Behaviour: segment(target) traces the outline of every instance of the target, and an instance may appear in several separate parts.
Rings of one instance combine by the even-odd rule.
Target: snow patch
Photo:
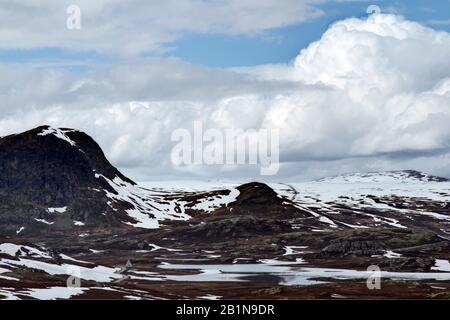
[[[436,259],[435,264],[435,266],[431,268],[432,270],[441,271],[450,272],[450,261],[441,259]]]
[[[215,195],[205,198],[201,198],[200,202],[191,207],[192,209],[197,210],[202,210],[208,213],[210,213],[216,209],[221,207],[225,207],[236,200],[240,193],[239,189],[234,188],[230,188],[229,191],[230,191],[228,195]]]
[[[305,246],[285,246],[284,251],[285,249],[285,253],[282,255],[289,255],[300,254],[304,253],[304,251],[300,251],[297,249],[305,249],[309,247]]]
[[[223,297],[221,296],[214,295],[210,294],[206,294],[208,295],[200,296],[196,299],[209,300],[219,300]]]
[[[49,259],[53,258],[46,252],[33,247],[20,245],[9,243],[4,243],[0,244],[0,253],[6,254],[11,256],[15,256],[17,252],[22,256],[29,256],[48,259]]]
[[[90,289],[87,288],[63,287],[51,287],[47,288],[40,288],[26,289],[25,294],[32,298],[42,300],[68,299],[74,296],[79,295]]]
[[[67,136],[66,133],[71,131],[73,130],[63,130],[63,129],[48,127],[50,128],[44,129],[41,133],[37,134],[40,136],[53,135],[60,139],[61,139],[69,143],[70,145],[75,146],[76,146],[76,143]]]
[[[51,225],[55,222],[50,222],[44,219],[33,218],[35,219],[33,220],[37,220],[36,221],[50,225]]]
[[[159,228],[159,221],[166,220],[181,220],[185,221],[191,218],[182,212],[177,212],[175,203],[171,202],[166,206],[167,201],[162,198],[156,198],[150,191],[129,183],[116,176],[113,180],[111,180],[101,174],[95,173],[95,178],[103,178],[115,190],[117,194],[114,194],[105,190],[106,194],[112,201],[109,205],[113,208],[113,203],[116,201],[123,201],[128,203],[134,207],[131,209],[125,210],[131,218],[132,218],[137,222],[125,222],[126,224],[147,229],[154,229]]]
[[[402,256],[401,254],[393,252],[394,251],[387,250],[385,254],[382,256],[389,258],[401,258]]]
[[[48,211],[51,213],[62,213],[66,212],[67,208],[66,205],[65,207],[55,208],[48,208]]]
[[[45,272],[50,275],[72,275],[70,271],[75,269],[80,271],[80,278],[84,280],[89,280],[99,282],[110,282],[114,280],[122,278],[122,275],[116,273],[120,269],[102,266],[98,266],[91,268],[76,265],[68,264],[64,263],[59,265],[40,261],[21,258],[18,260],[3,259],[0,261],[4,264],[11,266],[21,266],[34,269],[41,270]]]

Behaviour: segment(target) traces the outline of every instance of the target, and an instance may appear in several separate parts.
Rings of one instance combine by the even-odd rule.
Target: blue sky
[[[450,0],[444,0],[426,1],[422,0],[393,1],[385,0],[371,1],[329,2],[316,6],[324,12],[321,16],[285,27],[265,30],[256,34],[232,35],[221,33],[198,33],[188,32],[173,42],[166,43],[167,51],[160,53],[140,54],[150,56],[166,56],[175,57],[191,63],[215,67],[234,67],[287,62],[293,59],[299,51],[313,41],[318,40],[323,33],[334,21],[353,16],[358,17],[365,16],[368,5],[373,4],[379,6],[383,12],[394,12],[404,16],[408,19],[418,21],[440,30],[450,31]],[[113,63],[119,59],[118,56],[99,53],[89,50],[80,51],[55,47],[47,48],[38,47],[30,49],[8,49],[0,50],[0,62],[7,63],[30,63],[39,68],[54,67],[76,72],[83,72],[98,64]]]
[[[343,19],[353,16],[358,17],[367,16],[366,11],[369,4],[378,5],[382,11],[391,12],[393,11],[404,16],[409,19],[422,22],[436,29],[450,31],[450,22],[443,24],[431,23],[435,20],[450,20],[450,1],[446,0],[427,1],[423,0],[392,1],[384,0],[380,1],[361,1],[342,3],[327,3],[319,6],[326,14],[313,20],[286,27],[268,31],[258,36],[228,36],[191,34],[174,43],[176,50],[171,54],[191,62],[216,67],[248,66],[271,63],[281,63],[289,61],[295,57],[299,51],[313,41],[319,40],[321,36],[334,21]]]

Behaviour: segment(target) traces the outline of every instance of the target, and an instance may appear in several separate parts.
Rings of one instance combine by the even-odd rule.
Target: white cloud
[[[0,49],[27,49],[39,47],[54,47],[72,49],[78,51],[92,50],[110,54],[116,53],[134,55],[139,53],[166,50],[166,45],[185,34],[190,33],[256,34],[269,29],[287,26],[314,18],[323,13],[313,5],[325,0],[220,0],[216,1],[198,0],[167,0],[163,1],[135,0],[126,1],[116,0],[63,0],[59,1],[49,0],[17,0],[0,2]],[[66,28],[66,20],[69,16],[66,12],[68,5],[77,5],[81,10],[81,30],[70,30]]]
[[[331,26],[321,39],[302,51],[290,66],[263,66],[252,69],[244,69],[240,72],[251,73],[256,78],[288,80],[309,84],[315,89],[304,89],[275,100],[269,110],[268,115],[284,115],[285,120],[278,125],[286,131],[284,141],[298,150],[296,157],[337,157],[374,155],[382,153],[432,149],[449,147],[448,129],[444,123],[450,115],[448,84],[450,80],[450,34],[438,32],[394,15],[376,15],[366,20],[353,18],[338,22]]]
[[[48,70],[31,70],[25,66],[0,66],[0,96],[1,104],[0,134],[15,132],[45,123],[80,128],[95,136],[112,161],[138,179],[156,175],[194,174],[216,176],[226,175],[251,176],[260,172],[254,168],[195,167],[178,170],[170,165],[171,133],[176,128],[192,128],[193,121],[203,119],[208,127],[274,128],[280,129],[281,156],[282,164],[279,177],[297,175],[308,177],[345,171],[403,169],[415,168],[433,173],[450,175],[448,161],[450,148],[450,35],[392,15],[376,15],[366,19],[347,19],[333,24],[320,40],[303,50],[291,63],[238,69],[214,69],[193,65],[174,59],[136,59],[108,68],[99,68],[90,73],[79,74]]]

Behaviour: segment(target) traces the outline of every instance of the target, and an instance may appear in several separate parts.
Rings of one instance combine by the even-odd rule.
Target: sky
[[[352,172],[413,169],[450,177],[450,0],[367,1],[347,0],[190,0],[176,1],[62,0],[4,0],[0,4],[0,136],[22,131],[44,124],[83,130],[96,139],[114,165],[135,180],[170,179],[220,179],[242,177],[251,179],[302,180]],[[175,129],[192,127],[200,119],[208,129],[241,128],[245,130],[277,129],[280,133],[280,171],[272,177],[262,177],[256,166],[205,165],[175,166],[169,158],[174,145],[170,138]],[[81,11],[80,29],[67,29],[67,8],[75,4]],[[381,12],[367,14],[370,5],[377,5]]]

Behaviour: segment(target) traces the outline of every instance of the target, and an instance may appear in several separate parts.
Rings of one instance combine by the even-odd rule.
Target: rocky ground
[[[29,238],[25,243],[20,239],[2,239],[1,255],[0,293],[6,297],[27,298],[34,297],[29,294],[38,289],[35,297],[44,297],[47,289],[49,296],[61,297],[61,289],[72,298],[175,298],[188,299],[204,297],[237,298],[448,298],[450,282],[448,272],[434,271],[436,260],[450,260],[449,242],[429,232],[405,230],[393,228],[336,231],[317,234],[307,231],[277,232],[250,236],[247,228],[244,234],[239,233],[251,218],[243,218],[243,224],[227,221],[241,218],[226,218],[219,222],[215,221],[202,224],[201,234],[210,232],[209,223],[215,231],[217,223],[225,224],[228,228],[225,233],[234,235],[212,240],[197,233],[196,228],[182,225],[168,226],[156,231],[131,231],[124,233],[97,233],[86,236],[56,236],[45,238]],[[396,273],[430,274],[420,279],[382,279],[380,291],[367,289],[365,271],[367,267],[376,264],[381,270]],[[81,288],[64,289],[74,266],[80,267]],[[312,273],[306,277],[312,283],[288,282],[304,269],[327,269],[319,275]],[[363,279],[340,279],[332,270],[359,270],[363,275]],[[248,265],[250,270],[227,270],[226,266]],[[267,227],[253,219],[254,230],[258,233]],[[203,276],[196,279],[182,278],[190,275],[206,275],[210,272],[213,276],[210,281]],[[9,249],[4,243],[23,243]],[[194,231],[195,238],[185,236],[187,230]],[[434,278],[437,273],[445,275],[444,280]],[[181,264],[185,269],[169,268]],[[209,271],[204,269],[208,264],[214,268]],[[240,277],[233,277],[233,273],[238,273]]]

